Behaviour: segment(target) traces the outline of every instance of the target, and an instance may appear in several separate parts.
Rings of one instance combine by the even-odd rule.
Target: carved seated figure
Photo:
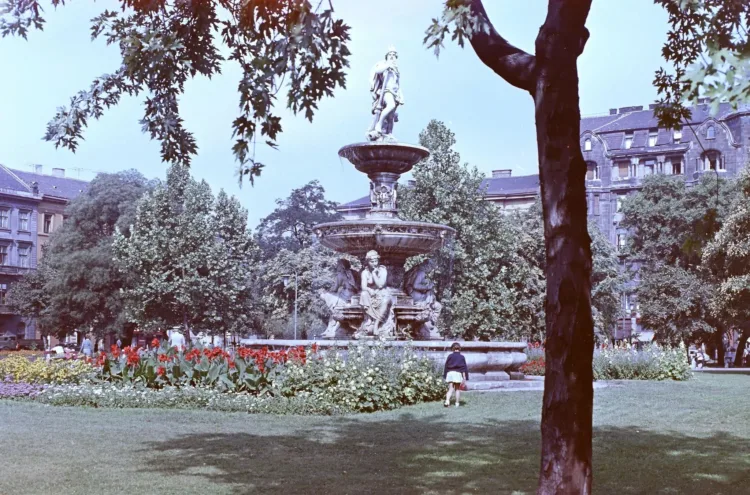
[[[359,336],[370,335],[377,336],[384,338],[393,336],[395,330],[394,297],[390,288],[386,287],[387,279],[387,268],[379,263],[379,254],[375,251],[369,251],[366,256],[366,266],[361,273],[361,286],[360,303],[364,312],[364,319],[359,331]]]
[[[336,272],[336,278],[331,291],[327,292],[323,289],[320,290],[320,295],[331,313],[331,316],[326,331],[320,336],[324,338],[335,338],[338,331],[341,327],[341,321],[343,317],[342,309],[350,304],[353,296],[357,295],[359,288],[358,273],[352,269],[349,261],[343,258],[338,261]]]
[[[434,293],[434,283],[428,278],[428,274],[434,269],[434,262],[429,258],[405,273],[403,286],[404,292],[411,297],[415,305],[423,309],[419,316],[418,321],[422,323],[421,327],[416,329],[416,337],[425,337],[433,339],[441,338],[437,328],[437,322],[443,306],[436,299]]]

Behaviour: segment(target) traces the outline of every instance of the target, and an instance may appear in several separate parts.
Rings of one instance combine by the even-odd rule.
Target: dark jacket
[[[466,379],[469,380],[469,374],[468,369],[465,358],[460,352],[451,352],[446,361],[444,368],[444,380],[447,376],[448,371],[457,371],[463,373]]]

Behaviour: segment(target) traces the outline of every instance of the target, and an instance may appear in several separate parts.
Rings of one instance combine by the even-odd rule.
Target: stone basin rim
[[[339,156],[345,158],[349,158],[345,156],[346,151],[350,150],[371,149],[371,150],[378,149],[393,149],[408,150],[418,152],[419,155],[424,154],[424,157],[428,156],[430,152],[427,148],[413,144],[397,142],[377,141],[365,141],[363,142],[351,143],[340,148],[338,151]]]
[[[458,342],[462,348],[462,352],[481,351],[495,352],[500,351],[509,351],[522,352],[527,348],[527,344],[523,342],[502,342],[458,341],[451,340],[437,341],[419,341],[391,340],[383,342],[386,347],[403,347],[410,346],[415,349],[432,349],[450,351],[450,347],[454,342]],[[364,344],[374,346],[381,342],[377,340],[304,340],[281,339],[258,339],[242,345],[257,346],[296,347],[301,346],[306,347],[315,344],[320,348],[342,348]]]
[[[446,225],[425,222],[404,220],[397,218],[384,218],[380,219],[374,218],[366,218],[354,220],[344,220],[319,224],[315,225],[313,229],[349,226],[358,225],[390,225],[404,227],[417,227],[444,230],[455,234],[455,229]]]

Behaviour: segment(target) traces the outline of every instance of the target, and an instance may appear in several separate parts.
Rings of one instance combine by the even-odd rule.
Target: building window
[[[1,207],[3,208],[0,208],[0,228],[5,229],[9,229],[10,227],[10,209],[5,207]]]
[[[648,142],[648,146],[650,147],[654,147],[657,145],[658,131],[656,130],[651,130],[649,133]]]
[[[681,175],[682,173],[682,166],[681,161],[677,160],[673,160],[669,163],[671,163],[671,174],[674,175]]]
[[[51,233],[53,228],[53,215],[48,213],[45,213],[43,219],[43,233]]]
[[[715,139],[715,129],[714,125],[709,125],[706,132],[706,138],[709,139]]]
[[[681,141],[682,135],[682,130],[680,129],[676,129],[674,130],[673,131],[673,141],[674,143],[678,143]]]
[[[724,163],[720,153],[714,150],[710,150],[704,153],[703,160],[703,171],[714,170],[724,170]]]
[[[626,234],[622,233],[618,233],[617,236],[617,248],[618,252],[623,252],[625,249],[627,244],[626,243],[627,239]]]
[[[0,283],[0,305],[6,305],[7,303],[7,299],[8,285],[4,283]]]
[[[584,142],[584,150],[587,151],[591,151],[592,147],[591,139],[587,138]]]
[[[655,174],[655,170],[656,164],[654,160],[647,160],[644,164],[644,176],[651,175]]]
[[[629,162],[618,162],[616,166],[617,172],[615,176],[615,178],[617,178],[624,179],[629,177]]]
[[[592,162],[587,162],[586,180],[600,180],[600,170],[597,164]]]
[[[624,310],[629,313],[635,311],[639,309],[638,299],[636,294],[627,294],[623,296]]]
[[[624,143],[624,149],[631,149],[633,141],[633,133],[627,133],[625,134]]]
[[[26,245],[19,246],[18,252],[19,266],[23,268],[30,268],[30,250],[31,252],[30,246]]]
[[[9,257],[9,249],[7,245],[0,245],[0,265],[4,265],[2,266],[8,265]]]
[[[30,231],[29,222],[30,224],[30,211],[25,210],[21,210],[19,213],[19,220],[18,231]]]
[[[593,215],[597,215],[596,216],[600,215],[600,195],[598,194],[594,194],[593,199]]]

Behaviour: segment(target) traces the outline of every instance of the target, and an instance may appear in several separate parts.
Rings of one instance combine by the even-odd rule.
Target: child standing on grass
[[[449,407],[451,396],[455,389],[455,407],[459,407],[460,397],[460,387],[464,380],[468,381],[469,377],[468,368],[464,356],[460,353],[461,347],[458,342],[454,342],[451,346],[452,351],[446,361],[444,368],[444,378],[448,384],[448,390],[444,406]]]

